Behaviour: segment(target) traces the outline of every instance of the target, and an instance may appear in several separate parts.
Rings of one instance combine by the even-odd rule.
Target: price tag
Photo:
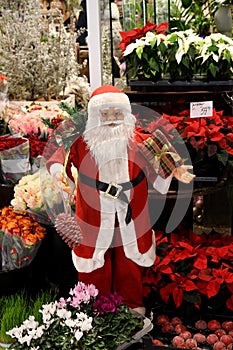
[[[191,102],[190,105],[190,116],[191,118],[208,117],[212,117],[213,115],[213,101],[206,101],[204,102]]]

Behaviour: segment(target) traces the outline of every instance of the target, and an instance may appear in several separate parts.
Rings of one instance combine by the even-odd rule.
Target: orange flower
[[[5,207],[0,210],[0,231],[7,232],[15,236],[21,237],[21,238],[25,244],[34,244],[44,238],[46,233],[46,229],[36,222],[25,212],[15,212],[13,208],[9,207]]]

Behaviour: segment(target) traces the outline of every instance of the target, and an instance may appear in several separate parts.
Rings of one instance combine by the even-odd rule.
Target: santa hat
[[[122,112],[131,113],[131,107],[130,102],[128,96],[116,87],[114,86],[108,85],[104,85],[94,90],[91,95],[90,100],[88,104],[88,118],[96,118],[101,115],[100,114],[100,110],[112,107],[118,108],[122,110]]]

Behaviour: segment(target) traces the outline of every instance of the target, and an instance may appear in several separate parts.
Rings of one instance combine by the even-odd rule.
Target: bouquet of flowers
[[[65,193],[69,191],[69,189],[63,181],[62,179],[54,181],[48,172],[39,170],[33,174],[27,175],[21,178],[14,188],[14,197],[11,202],[11,204],[15,211],[26,211],[36,220],[43,224],[51,224],[51,220],[53,221],[54,217],[59,213],[66,211]]]
[[[41,242],[44,237],[46,233],[46,229],[39,224],[35,221],[25,212],[14,212],[13,208],[9,207],[4,207],[0,212],[0,245],[1,249],[2,269],[4,271],[8,271],[21,268],[30,264],[36,255]]]
[[[4,120],[10,133],[14,136],[22,137],[27,139],[29,143],[29,157],[31,168],[31,172],[36,171],[39,167],[38,163],[39,158],[43,153],[47,142],[49,138],[53,132],[62,121],[67,119],[71,116],[68,113],[57,106],[44,106],[40,104],[30,104],[32,105],[18,107],[10,105],[8,106],[4,115]]]
[[[70,291],[68,299],[62,298],[58,301],[43,305],[40,311],[42,315],[42,321],[37,319],[32,315],[19,326],[12,329],[6,333],[17,340],[10,346],[10,349],[16,350],[53,348],[51,349],[80,349],[85,350],[94,349],[99,350],[103,349],[114,350],[119,348],[123,344],[132,340],[137,332],[143,329],[145,322],[143,318],[138,315],[133,314],[129,307],[121,303],[122,299],[116,292],[102,296],[98,296],[98,291],[94,285],[87,285],[80,282]]]
[[[50,134],[54,131],[52,130],[63,121],[69,117],[68,113],[62,110],[57,106],[43,106],[39,104],[32,104],[28,106],[25,106],[22,110],[24,114],[23,120],[21,114],[17,114],[13,115],[9,121],[9,127],[12,133],[19,133],[24,136],[35,135],[42,139],[47,139]]]
[[[5,135],[0,137],[0,157],[2,174],[3,178],[6,183],[11,183],[15,184],[20,178],[28,173],[31,169],[29,161],[29,142],[27,138],[17,136],[9,135]]]

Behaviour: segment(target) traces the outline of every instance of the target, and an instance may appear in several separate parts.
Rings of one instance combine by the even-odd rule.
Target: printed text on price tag
[[[213,115],[213,101],[206,101],[204,102],[191,102],[190,105],[190,116],[191,118],[208,117],[212,117]]]

